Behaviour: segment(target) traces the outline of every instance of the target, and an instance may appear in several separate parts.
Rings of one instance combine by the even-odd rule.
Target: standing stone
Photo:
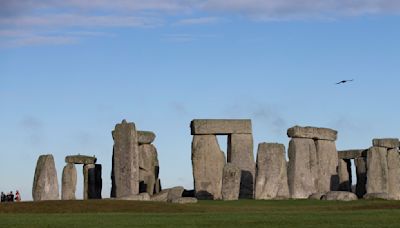
[[[51,200],[59,200],[59,188],[57,174],[55,166],[54,159],[52,155],[41,155],[38,159],[35,171],[34,182],[33,180],[32,196],[34,201]]]
[[[134,123],[128,123],[124,119],[121,124],[117,124],[114,131],[112,133],[114,141],[113,154],[112,181],[112,186],[111,197],[120,197],[134,195],[139,194],[139,153],[136,130]]]
[[[387,159],[388,163],[388,194],[390,199],[396,200],[400,200],[400,158],[399,151],[396,147],[395,149],[389,149],[388,151],[388,155]]]
[[[354,159],[354,161],[356,168],[357,181],[356,186],[356,195],[359,197],[357,198],[362,198],[366,193],[367,173],[367,158],[365,157],[362,157]]]
[[[83,198],[85,200],[91,199],[90,198],[90,196],[94,195],[95,178],[95,165],[93,164],[87,164],[83,166],[84,185]]]
[[[351,160],[349,159],[339,159],[338,171],[339,179],[339,191],[351,191],[352,182],[351,169]]]
[[[96,164],[95,167],[95,172],[94,179],[95,184],[94,185],[94,191],[93,189],[94,195],[89,198],[94,199],[101,199],[102,197],[102,168],[101,164]]]
[[[154,194],[156,194],[162,191],[161,182],[161,181],[158,177],[157,179],[154,186]]]
[[[64,167],[62,175],[62,197],[61,195],[62,200],[75,200],[76,198],[75,194],[76,190],[77,176],[77,171],[75,166],[73,163],[69,163]]]
[[[148,192],[151,196],[154,192],[154,187],[158,173],[156,173],[158,168],[158,164],[157,151],[155,147],[153,145],[149,144],[144,144],[139,146],[139,156],[140,178],[139,176],[140,184],[140,192]]]
[[[387,157],[388,153],[386,148],[380,147],[372,147],[368,150],[367,163],[367,193],[388,193],[388,166]]]
[[[196,194],[196,198],[201,199],[222,199],[222,193],[221,195],[222,185],[222,180],[223,170],[225,163],[224,155],[221,152],[217,139],[215,135],[196,135],[193,137],[192,148],[192,165],[193,169],[194,185]]]
[[[322,140],[315,140],[318,169],[318,192],[325,193],[331,191],[337,191],[339,187],[339,179],[337,171],[338,167],[338,155],[334,141]]]
[[[224,167],[223,171],[222,192],[222,196],[223,200],[238,200],[240,191],[240,186],[241,172],[240,168],[239,168],[231,163],[227,163]]]
[[[241,180],[240,193],[239,198],[250,199],[254,198],[255,166],[253,150],[253,138],[252,134],[232,134],[228,136],[228,159],[228,163],[232,163],[241,169]]]
[[[311,195],[318,192],[318,167],[316,151],[316,147],[313,139],[297,138],[292,138],[289,144],[289,158],[288,173],[289,191],[292,198],[297,199],[307,199]]]
[[[288,184],[286,163],[285,154],[285,148],[283,144],[269,143],[260,143],[258,147],[257,160],[257,172],[255,192],[255,199],[284,199],[290,197]]]

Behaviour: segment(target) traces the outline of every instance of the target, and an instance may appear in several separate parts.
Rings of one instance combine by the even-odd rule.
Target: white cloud
[[[183,19],[175,23],[178,25],[193,25],[206,24],[210,24],[215,23],[219,21],[219,19],[215,17],[200,17],[196,18],[191,18]]]

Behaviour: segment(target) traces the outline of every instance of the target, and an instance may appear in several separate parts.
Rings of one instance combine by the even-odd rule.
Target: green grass
[[[91,201],[75,201],[33,202],[6,204],[0,204],[0,227],[139,227],[375,227],[400,227],[400,202],[392,201],[370,201],[362,200],[351,202],[314,201],[306,200],[267,201],[242,200],[233,202],[213,201],[201,201],[197,204],[187,205],[181,205],[162,203],[104,200],[95,200]]]

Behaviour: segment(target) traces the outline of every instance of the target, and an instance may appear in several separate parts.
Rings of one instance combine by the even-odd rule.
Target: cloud
[[[193,25],[208,24],[212,24],[217,22],[220,20],[216,17],[201,17],[197,18],[191,18],[183,19],[175,23],[178,25]]]

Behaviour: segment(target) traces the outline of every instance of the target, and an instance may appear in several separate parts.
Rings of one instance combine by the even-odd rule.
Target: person
[[[16,202],[20,202],[21,201],[21,197],[19,192],[20,191],[16,190],[15,198]]]
[[[8,196],[8,200],[9,202],[13,202],[14,200],[14,195],[12,191],[11,190]]]
[[[5,202],[6,200],[6,196],[3,191],[2,193],[1,191],[1,202]]]

